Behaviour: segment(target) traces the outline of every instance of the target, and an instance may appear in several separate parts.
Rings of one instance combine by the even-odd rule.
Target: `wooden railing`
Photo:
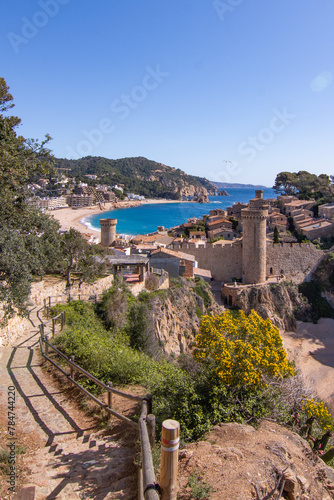
[[[56,316],[46,321],[40,317],[39,310],[38,315],[40,322],[40,342],[41,352],[44,358],[59,370],[68,380],[97,404],[105,409],[108,413],[134,427],[138,427],[141,449],[141,465],[139,469],[139,475],[138,496],[139,500],[159,500],[160,496],[158,492],[159,488],[156,483],[152,455],[152,450],[155,444],[155,417],[151,414],[152,408],[152,398],[150,394],[143,397],[135,396],[120,391],[113,388],[111,381],[107,385],[74,362],[74,356],[68,357],[55,347],[49,340],[49,335],[54,336],[57,322],[59,320],[61,329],[65,328],[66,314],[64,310]],[[118,413],[112,409],[112,395],[114,394],[135,401],[141,402],[141,414],[138,422]],[[108,398],[107,404],[96,397],[75,380],[75,372],[79,372],[83,376],[92,381],[107,392]],[[50,350],[54,352],[58,357],[62,358],[69,367],[70,371],[69,373],[53,359],[50,356]],[[59,302],[58,297],[50,297],[44,301],[45,309],[49,315],[49,308],[54,304]],[[46,329],[49,325],[52,331],[47,334]]]

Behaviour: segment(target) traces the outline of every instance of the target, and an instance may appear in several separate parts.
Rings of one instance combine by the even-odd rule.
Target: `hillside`
[[[182,171],[142,157],[115,159],[88,156],[77,160],[56,159],[56,167],[69,170],[69,176],[80,178],[87,181],[86,174],[98,176],[97,182],[110,185],[119,184],[124,184],[124,188],[125,192],[131,192],[153,198],[164,198],[179,199],[183,197],[215,194],[218,190],[211,182],[204,178],[189,175]]]

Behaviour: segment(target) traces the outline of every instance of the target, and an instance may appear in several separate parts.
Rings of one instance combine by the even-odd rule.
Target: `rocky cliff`
[[[298,292],[298,287],[290,283],[284,282],[283,283],[268,285],[249,287],[241,289],[237,297],[236,305],[248,314],[253,308],[261,317],[271,319],[274,325],[281,329],[290,330],[295,330],[296,326],[296,320],[305,321],[309,320],[311,308],[306,298]]]
[[[176,356],[190,351],[195,336],[199,330],[200,319],[201,315],[211,313],[216,314],[220,314],[223,310],[222,306],[219,306],[213,297],[210,288],[208,284],[202,281],[195,283],[180,278],[171,282],[171,289],[153,293],[150,300],[150,304],[152,316],[152,321],[155,326],[155,335],[158,340],[159,344],[167,354],[173,354]]]

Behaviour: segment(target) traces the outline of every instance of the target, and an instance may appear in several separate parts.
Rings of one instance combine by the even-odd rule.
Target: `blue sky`
[[[265,0],[78,0],[4,0],[0,22],[1,49],[0,54],[0,76],[4,77],[14,97],[15,113],[23,120],[19,131],[23,136],[42,139],[47,132],[54,138],[50,146],[57,157],[104,156],[110,158],[141,156],[217,181],[272,185],[278,172],[305,170],[315,173],[333,174],[334,68],[334,4],[332,0],[283,0],[276,2]]]

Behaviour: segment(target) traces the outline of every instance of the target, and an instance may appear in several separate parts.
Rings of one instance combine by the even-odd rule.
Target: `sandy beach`
[[[327,318],[321,318],[317,324],[298,322],[298,324],[296,332],[283,332],[282,337],[284,346],[287,350],[290,358],[294,360],[302,375],[307,386],[314,389],[314,390],[328,406],[334,416],[334,388],[333,384],[334,376],[334,320]]]
[[[69,208],[65,208],[57,210],[48,211],[48,213],[56,219],[60,224],[62,230],[66,231],[72,228],[78,231],[83,234],[92,234],[100,240],[100,231],[88,228],[80,221],[89,215],[93,215],[101,212],[98,205],[93,206],[75,209]]]

